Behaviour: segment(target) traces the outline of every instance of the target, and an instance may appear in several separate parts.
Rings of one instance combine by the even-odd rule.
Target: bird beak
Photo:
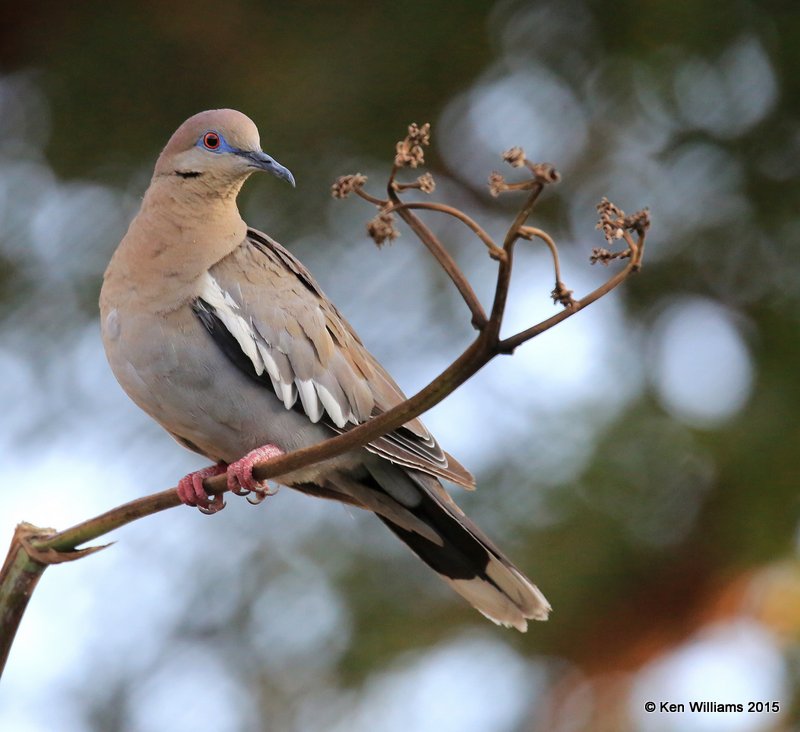
[[[295,187],[295,180],[291,172],[268,155],[262,151],[250,151],[242,150],[235,153],[248,160],[251,167],[269,172],[277,177],[286,181]]]

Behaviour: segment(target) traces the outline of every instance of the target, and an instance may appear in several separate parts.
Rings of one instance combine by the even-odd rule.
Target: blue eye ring
[[[222,138],[216,131],[209,131],[204,134],[202,138],[202,145],[208,150],[214,152],[219,150],[222,144]]]

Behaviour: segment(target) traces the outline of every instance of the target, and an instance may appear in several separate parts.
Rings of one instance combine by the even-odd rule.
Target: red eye
[[[203,138],[203,143],[206,148],[210,150],[217,150],[220,146],[220,138],[218,134],[214,132],[207,132]]]

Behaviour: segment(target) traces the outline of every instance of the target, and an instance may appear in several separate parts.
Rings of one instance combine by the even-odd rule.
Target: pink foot
[[[274,445],[269,444],[255,449],[236,462],[230,464],[227,469],[227,481],[229,490],[234,494],[248,496],[247,500],[255,505],[261,502],[267,497],[274,494],[276,490],[269,487],[266,481],[262,483],[256,480],[251,472],[256,464],[267,461],[284,454],[282,450]],[[248,495],[252,493],[256,495],[252,498]]]
[[[226,463],[221,462],[215,465],[188,474],[179,481],[177,491],[179,499],[184,505],[197,506],[201,512],[208,514],[216,513],[226,506],[221,496],[215,497],[212,502],[203,487],[203,479],[225,473],[228,467]]]

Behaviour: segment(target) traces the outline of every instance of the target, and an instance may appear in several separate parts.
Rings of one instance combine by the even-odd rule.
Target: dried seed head
[[[495,197],[497,197],[503,192],[509,190],[509,187],[504,178],[499,172],[495,171],[489,175],[488,182],[490,194]]]
[[[558,183],[561,178],[560,174],[551,163],[536,163],[529,166],[537,179],[544,183]]]
[[[552,298],[554,303],[559,303],[565,307],[571,307],[576,304],[576,302],[572,295],[573,295],[573,291],[566,288],[566,287],[562,281],[558,280],[554,289],[551,293]]]
[[[615,240],[622,238],[625,226],[625,213],[619,208],[605,197],[603,197],[597,206],[597,210],[600,215],[596,228],[602,230],[605,238],[607,242],[611,243]]]
[[[425,173],[417,179],[417,183],[419,188],[422,192],[430,194],[434,191],[436,186],[435,181],[433,177],[430,173]]]
[[[616,259],[622,259],[630,257],[631,253],[629,249],[622,251],[611,251],[605,248],[596,247],[598,248],[593,248],[589,263],[594,264],[600,263],[606,266],[610,264],[610,262]]]
[[[430,123],[426,123],[419,127],[413,122],[408,129],[408,139],[413,144],[428,146],[430,143]]]
[[[334,183],[331,188],[331,193],[334,198],[341,199],[345,198],[357,189],[362,187],[368,178],[360,173],[339,177]]]
[[[597,206],[597,210],[600,215],[596,228],[602,230],[604,236],[609,245],[625,236],[630,247],[620,252],[610,251],[604,248],[597,248],[593,250],[590,260],[593,264],[599,262],[606,265],[614,259],[622,259],[634,256],[635,251],[641,253],[626,233],[627,231],[634,232],[638,235],[641,241],[650,225],[649,213],[648,209],[644,209],[629,216],[625,216],[625,212],[605,197],[603,197]]]
[[[399,232],[394,224],[395,217],[393,213],[386,211],[382,211],[367,223],[367,231],[369,236],[374,240],[375,244],[379,247],[383,246],[387,241],[390,242],[399,237]]]
[[[525,163],[526,160],[524,151],[520,146],[515,146],[505,151],[502,155],[504,161],[513,167],[522,167]]]
[[[648,208],[645,208],[625,218],[625,227],[636,232],[641,235],[650,227],[650,216]]]
[[[430,142],[430,124],[426,123],[420,127],[413,123],[408,127],[408,135],[402,140],[397,143],[396,148],[395,165],[399,167],[409,167],[416,168],[424,164],[424,152],[421,146],[427,146]]]
[[[424,152],[420,146],[412,144],[407,139],[397,143],[396,148],[395,164],[399,167],[407,167],[416,168],[424,164]]]

